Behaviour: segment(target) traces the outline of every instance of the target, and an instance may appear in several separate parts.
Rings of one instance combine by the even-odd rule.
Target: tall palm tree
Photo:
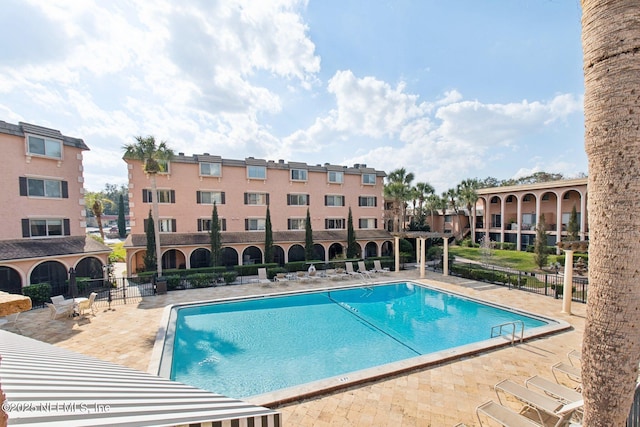
[[[458,223],[458,230],[460,227],[460,222],[458,216],[458,210],[459,206],[458,202],[459,196],[456,188],[451,188],[443,193],[443,197],[446,201],[447,206],[454,210],[456,219]],[[442,212],[445,214],[446,210]],[[455,233],[454,234],[455,237]]]
[[[155,235],[157,270],[158,277],[162,276],[161,245],[159,233],[160,229],[158,209],[158,198],[156,177],[158,173],[165,171],[164,168],[167,162],[173,158],[174,154],[173,150],[168,147],[167,143],[163,141],[157,144],[153,136],[142,137],[142,136],[135,137],[136,143],[123,145],[125,159],[137,160],[142,162],[144,172],[149,175],[151,181],[152,193],[152,203]]]
[[[404,231],[405,227],[406,211],[406,202],[411,199],[411,184],[414,178],[414,173],[407,173],[405,168],[400,168],[393,171],[391,171],[387,177],[387,183],[383,190],[384,197],[387,198],[392,199],[394,204],[394,210],[399,217],[400,225],[399,223],[397,231]]]
[[[424,218],[424,208],[425,202],[429,196],[435,193],[434,187],[428,183],[424,182],[417,182],[414,188],[418,202],[418,210],[420,218]]]
[[[476,204],[478,200],[478,195],[477,190],[479,187],[478,179],[465,179],[458,185],[457,190],[460,201],[466,205],[467,211],[470,217],[471,240],[475,243],[475,230],[476,208]]]
[[[585,144],[589,167],[588,187],[589,193],[588,204],[590,235],[589,292],[582,351],[583,361],[582,368],[583,394],[585,402],[583,426],[624,426],[633,398],[640,359],[640,291],[637,263],[640,258],[640,241],[637,234],[640,229],[640,215],[628,213],[640,201],[640,164],[640,131],[638,127],[638,98],[640,83],[640,54],[638,50],[640,38],[640,2],[633,0],[606,1],[598,0],[582,0],[582,38],[585,87],[584,107],[585,117]],[[611,226],[611,218],[616,218],[616,227]],[[624,234],[619,230],[630,230]]]
[[[103,217],[105,207],[110,206],[116,204],[111,200],[102,192],[87,192],[84,197],[85,201],[85,205],[88,209],[94,216],[96,220],[99,230],[101,238],[104,240],[104,232],[102,220],[102,215]]]
[[[443,216],[446,212],[446,200],[434,193],[427,197],[426,202],[425,208],[430,211],[431,219],[431,230],[435,232],[435,213],[438,213],[440,209],[444,209]]]

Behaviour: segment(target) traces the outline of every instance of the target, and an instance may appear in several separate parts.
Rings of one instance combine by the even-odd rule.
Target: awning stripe
[[[79,354],[6,331],[0,330],[0,378],[8,403],[9,425],[40,426],[168,426],[245,427],[280,427],[280,414],[276,411],[165,379],[143,372]]]

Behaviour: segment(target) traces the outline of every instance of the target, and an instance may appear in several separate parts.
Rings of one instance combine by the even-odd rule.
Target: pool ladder
[[[511,335],[511,344],[513,345],[516,340],[519,340],[520,344],[523,340],[524,332],[524,322],[520,320],[516,320],[518,321],[509,322],[498,325],[492,327],[491,332],[491,338],[502,336],[507,336]],[[508,328],[511,328],[511,333],[506,335],[503,331]],[[520,335],[518,336],[516,332],[519,325]]]

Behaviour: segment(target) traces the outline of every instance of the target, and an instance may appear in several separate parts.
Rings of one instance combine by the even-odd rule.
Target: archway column
[[[573,277],[573,258],[574,250],[564,250],[565,256],[564,282],[563,285],[563,298],[562,313],[571,314],[572,293]]]
[[[443,265],[443,276],[448,276],[449,274],[448,252],[448,238],[446,237],[442,240],[444,240],[444,244]]]
[[[420,278],[425,278],[425,272],[426,252],[426,239],[424,238],[418,238],[420,249]]]
[[[400,259],[399,242],[399,238],[398,236],[394,236],[394,245],[395,265],[395,272],[399,272],[400,270]]]

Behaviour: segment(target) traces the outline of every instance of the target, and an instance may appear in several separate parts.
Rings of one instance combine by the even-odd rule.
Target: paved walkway
[[[520,381],[537,373],[552,378],[550,368],[555,362],[567,360],[566,355],[570,350],[580,348],[584,323],[585,305],[573,303],[573,316],[561,313],[562,301],[547,297],[454,277],[447,277],[427,271],[425,282],[438,287],[482,299],[530,311],[569,322],[574,328],[569,331],[451,362],[336,392],[332,394],[286,405],[280,408],[285,426],[452,426],[462,421],[469,426],[479,425],[474,412],[475,406],[489,399],[495,399],[493,385],[505,377]],[[163,309],[167,304],[261,294],[287,290],[330,286],[333,282],[318,283],[252,284],[180,291],[160,296],[130,299],[127,304],[112,304],[110,311],[105,303],[101,303],[97,315],[78,320],[50,320],[48,310],[35,310],[22,314],[18,322],[19,330],[12,326],[4,327],[9,330],[68,349],[141,370],[146,371]],[[388,278],[419,280],[417,271],[411,270],[391,274]]]

